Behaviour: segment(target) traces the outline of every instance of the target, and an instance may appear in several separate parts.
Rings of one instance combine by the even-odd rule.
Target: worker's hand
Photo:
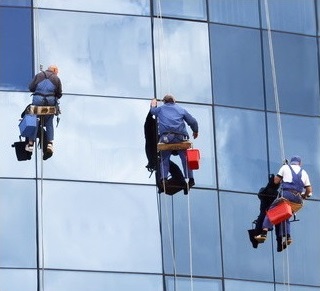
[[[157,99],[155,98],[151,100],[151,107],[157,107]]]
[[[198,133],[197,132],[193,132],[193,136],[195,140],[198,136]]]
[[[304,193],[300,195],[303,197],[301,198],[305,199],[310,198],[312,195],[312,193],[307,193],[309,194]]]

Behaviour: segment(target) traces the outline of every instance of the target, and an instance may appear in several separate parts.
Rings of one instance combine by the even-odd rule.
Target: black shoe
[[[257,248],[259,243],[254,237],[258,234],[257,233],[256,229],[249,229],[248,232],[249,234],[249,238],[252,244],[253,248]]]
[[[193,187],[195,184],[194,178],[190,178],[188,182],[188,184],[189,188]]]
[[[278,237],[277,240],[277,252],[282,252],[280,251],[284,250],[283,244],[282,241],[282,237]],[[286,249],[286,246],[285,247]]]

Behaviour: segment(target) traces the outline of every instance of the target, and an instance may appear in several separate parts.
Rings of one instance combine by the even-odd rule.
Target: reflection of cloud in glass
[[[35,270],[10,270],[1,269],[0,274],[1,290],[8,291],[32,291],[37,290],[37,271]]]
[[[45,267],[80,269],[146,272],[161,272],[161,262],[160,239],[157,210],[156,193],[150,196],[149,187],[145,187],[89,183],[56,183],[46,182],[45,187],[44,209],[45,213],[44,221],[45,237]]]
[[[2,223],[0,230],[1,243],[0,254],[1,266],[18,267],[30,267],[34,268],[36,264],[36,257],[35,253],[36,249],[35,222],[35,207],[33,206],[35,202],[33,193],[35,189],[33,181],[17,180],[0,180],[0,188],[2,189],[0,195],[0,219]]]
[[[69,290],[85,291],[92,290],[94,285],[94,291],[100,291],[113,290],[117,291],[142,290],[163,291],[163,285],[162,276],[158,275],[133,274],[127,273],[111,273],[91,272],[51,271],[47,271],[45,276],[46,280],[45,291],[71,291]]]
[[[149,109],[149,101],[129,100],[113,98],[65,96],[61,103],[62,110],[61,121],[56,131],[55,141],[56,149],[53,159],[49,159],[46,163],[47,167],[45,175],[49,177],[67,177],[70,179],[74,179],[115,182],[146,183],[154,183],[154,179],[148,179],[149,175],[145,167],[147,160],[145,153],[144,122]]]
[[[158,18],[155,22],[155,54],[157,78],[158,97],[162,96],[166,93],[170,92],[177,96],[180,100],[212,103],[211,92],[210,65],[209,48],[207,25],[203,23],[197,23],[173,20],[165,20],[159,21]]]
[[[38,0],[37,3],[38,7],[49,8],[54,8],[68,10],[79,10],[86,11],[103,12],[128,14],[149,15],[150,13],[150,4],[149,0],[120,0],[114,1],[98,0],[90,1],[70,0],[61,2],[61,0],[49,0],[51,1],[43,0]]]
[[[69,93],[106,95],[131,97],[129,96],[150,97],[153,93],[153,80],[152,65],[150,19],[146,18],[97,14],[49,11],[40,11],[39,16],[41,23],[39,27],[39,48],[40,62],[55,63],[60,67],[60,74],[63,84],[63,91]]]

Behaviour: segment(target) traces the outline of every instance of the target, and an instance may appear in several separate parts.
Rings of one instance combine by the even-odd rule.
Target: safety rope
[[[44,226],[43,211],[43,198],[44,194],[43,179],[43,174],[44,170],[43,163],[43,158],[40,158],[41,162],[41,177],[40,181],[41,185],[40,190],[40,220],[41,240],[41,285],[42,289],[40,290],[44,291],[44,263],[45,259],[44,250],[44,229],[43,224]],[[44,133],[43,129],[44,123],[44,115],[40,117],[41,122],[41,126],[40,131],[41,129],[40,148],[41,146],[40,152],[42,155],[41,150],[43,153],[44,147]]]
[[[163,90],[165,84],[166,93],[171,92],[170,87],[170,81],[168,75],[168,57],[166,48],[164,47],[165,37],[164,38],[163,20],[162,13],[161,0],[158,0],[157,3],[158,13],[157,17],[156,17],[158,21],[157,24],[157,29],[156,29],[158,41],[158,62],[159,70],[158,74],[159,78],[159,88]],[[162,66],[164,63],[164,70],[165,76],[163,76]],[[160,89],[160,94],[164,94],[162,93]]]
[[[159,89],[160,94],[164,94],[161,90],[165,87],[167,93],[171,92],[170,85],[170,81],[168,75],[168,58],[167,51],[164,45],[165,40],[164,34],[162,13],[161,0],[157,0],[157,6],[158,10],[157,19],[158,21],[156,30],[158,39],[158,55],[157,53],[159,69],[158,75],[159,77]],[[173,211],[173,197],[165,197],[165,206],[167,226],[169,235],[169,240],[171,251],[172,258],[173,262],[174,280],[174,290],[176,290],[176,281],[177,277],[176,270],[176,261],[174,249],[174,241],[171,235],[171,231],[168,212],[167,200],[171,198],[172,208]],[[191,219],[190,211],[191,213],[190,199],[188,194],[188,223],[189,251],[190,273],[190,277],[191,291],[193,291],[193,286],[192,249]],[[160,151],[160,163],[164,163],[162,157],[162,151]],[[163,185],[164,193],[166,193],[166,185],[163,179]],[[162,173],[161,177],[165,178],[163,170],[163,164],[161,168]],[[189,191],[189,185],[186,180],[187,188],[188,193]],[[163,77],[162,67],[164,64],[164,75]],[[172,225],[174,218],[172,212]],[[163,196],[168,196],[167,194]],[[187,164],[186,167],[187,170]]]
[[[36,198],[40,200],[40,209],[37,209],[38,212],[40,212],[40,220],[38,221],[40,228],[40,237],[37,238],[41,240],[40,243],[40,247],[38,250],[40,253],[41,259],[40,263],[41,265],[41,269],[40,286],[38,286],[38,290],[45,291],[44,284],[44,263],[45,259],[44,250],[44,228],[43,223],[44,225],[43,215],[44,217],[43,210],[43,198],[44,194],[43,179],[43,174],[44,170],[43,163],[43,158],[40,158],[41,161],[40,166],[40,190],[39,197]],[[41,72],[43,68],[40,59],[41,56],[39,40],[40,40],[39,33],[39,8],[37,0],[33,0],[33,4],[34,26],[34,40],[35,60],[36,68],[39,68]],[[44,121],[44,116],[40,116],[40,131],[41,129],[40,143],[41,151],[43,151],[44,141],[43,131]],[[34,143],[36,146],[36,139]]]
[[[275,61],[273,46],[271,30],[270,17],[269,9],[268,0],[264,0],[264,4],[266,20],[267,27],[268,41],[270,57],[273,86],[274,97],[275,101],[277,121],[279,141],[280,145],[281,158],[282,162],[285,161],[285,155],[283,137],[281,121],[281,115],[280,111],[279,98],[276,72]],[[290,290],[290,270],[288,246],[285,252],[287,258],[283,258],[283,273],[285,278],[285,270],[287,270],[286,276],[286,280],[284,280],[284,286],[287,286],[287,290]],[[285,244],[287,241],[287,227],[284,221],[284,228],[281,233],[285,235]],[[284,266],[286,262],[286,267]]]

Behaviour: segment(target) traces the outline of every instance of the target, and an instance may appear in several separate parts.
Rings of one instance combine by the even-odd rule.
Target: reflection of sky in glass
[[[219,183],[220,189],[224,189],[242,191],[255,192],[265,183],[268,176],[266,157],[267,153],[266,142],[266,138],[265,117],[263,112],[226,108],[216,108],[216,128],[217,150]],[[232,174],[232,179],[229,178]]]
[[[1,191],[0,196],[0,220],[2,223],[0,230],[1,243],[0,254],[0,265],[7,267],[36,267],[36,233],[35,194],[35,181],[15,180],[4,180],[4,179],[0,181],[0,187]]]
[[[207,291],[222,291],[222,284],[220,280],[205,279],[193,278],[183,278],[171,277],[167,276],[166,278],[167,286],[167,291],[183,290],[186,291],[196,290]]]
[[[224,23],[240,25],[254,27],[259,27],[259,11],[258,0],[209,0],[210,21],[217,23]]]
[[[261,52],[261,40],[259,31],[252,29],[221,25],[212,25],[210,28],[212,57],[213,92],[215,101],[215,104],[244,107],[249,108],[264,109],[264,98],[262,69]]]
[[[221,228],[225,231],[222,231],[223,257],[224,275],[229,278],[264,280],[268,281],[273,279],[272,255],[271,242],[276,239],[269,233],[267,241],[256,249],[252,247],[247,230],[251,228],[251,223],[259,214],[260,201],[256,195],[248,195],[236,193],[220,192],[221,214]],[[256,188],[254,192],[258,192],[261,186],[267,183],[267,178],[265,182]],[[265,264],[257,264],[257,261],[263,261]],[[250,179],[250,173],[247,179],[247,183]],[[239,290],[247,290],[245,289],[236,289]]]
[[[207,20],[206,4],[206,0],[173,0],[154,0],[154,7],[155,15],[160,16],[169,16],[196,19],[203,20]]]
[[[175,259],[176,272],[184,274],[191,274],[190,267],[190,248],[192,245],[192,271],[194,275],[211,276],[221,276],[222,269],[221,262],[221,249],[219,244],[216,244],[216,240],[220,233],[218,211],[217,191],[199,190],[192,188],[187,198],[183,193],[175,195],[173,199],[173,211],[171,208],[171,198],[165,195],[161,196],[162,222],[162,229],[164,256],[165,272],[171,274],[174,270],[173,259]],[[170,234],[175,240],[174,245],[170,239]],[[172,249],[174,249],[175,258],[172,255]],[[172,211],[173,219],[168,214]],[[190,202],[190,218],[188,212]],[[188,223],[189,217],[191,222],[190,227]]]
[[[0,0],[0,5],[17,6],[31,6],[31,0],[13,0],[15,1],[11,0]]]
[[[277,81],[277,87],[279,98],[280,111],[298,114],[319,115],[319,88],[318,84],[319,80],[318,65],[318,52],[316,39],[312,37],[291,34],[287,34],[272,32],[272,39],[275,69]],[[269,42],[266,32],[264,38],[265,76],[266,86],[267,106],[269,110],[275,110],[274,85],[272,75],[269,48],[268,50]]]
[[[284,153],[286,158],[289,159],[294,155],[298,155],[302,157],[303,166],[309,174],[310,180],[314,188],[319,190],[320,182],[318,178],[320,174],[320,164],[314,161],[320,161],[319,148],[320,144],[319,120],[315,118],[288,115],[282,114],[280,117],[282,133],[280,136],[283,140],[284,144]],[[270,155],[270,163],[271,171],[274,173],[278,171],[282,163],[279,135],[278,120],[276,115],[270,113],[268,116],[268,124]],[[319,192],[315,191],[315,197],[319,199]],[[312,141],[308,140],[307,136],[312,137]]]
[[[308,284],[316,286],[320,286],[320,263],[319,265],[320,257],[320,237],[319,233],[314,231],[314,224],[309,222],[316,221],[320,221],[320,202],[316,201],[306,200],[303,207],[297,214],[296,217],[300,221],[291,223],[291,235],[293,239],[293,243],[290,246],[289,255],[292,259],[293,257],[295,262],[299,262],[299,268],[291,268],[293,261],[293,259],[288,261],[283,262],[283,257],[279,256],[275,256],[276,270],[275,269],[276,281],[281,282],[286,282],[287,278],[287,274],[283,272],[283,267],[290,268],[290,281],[294,284]],[[311,250],[311,236],[312,238],[312,245],[317,246]],[[314,266],[313,270],[311,273],[308,266]],[[296,289],[302,291],[305,289]],[[316,198],[320,196],[318,194]]]
[[[148,15],[150,12],[150,4],[149,0],[118,0],[114,1],[98,0],[91,1],[77,0],[67,0],[69,1],[53,0],[48,1],[46,0],[37,0],[38,7],[50,8],[54,8],[68,10],[78,10],[100,12],[118,13],[129,14]]]
[[[161,21],[156,18],[154,31],[155,39],[155,52],[157,88],[157,94],[159,98],[170,92],[177,97],[178,100],[199,102],[206,103],[212,103],[211,92],[210,65],[208,33],[208,26],[203,23],[199,23],[164,19]]]
[[[267,3],[268,3],[270,22],[271,28],[274,30],[293,32],[307,34],[316,35],[315,4],[313,0],[268,0]],[[262,27],[267,29],[265,6],[263,1],[261,6],[262,14]]]
[[[149,187],[88,183],[60,182],[44,182],[44,236],[45,266],[51,268],[63,268],[93,270],[148,272],[161,272],[160,236],[157,206],[157,196],[154,190],[151,194]]]
[[[21,8],[1,7],[0,12],[0,45],[1,59],[0,82],[0,89],[11,90],[25,90],[27,87],[27,83],[31,77],[32,67],[32,60],[31,19],[31,9]]]
[[[1,290],[8,291],[32,291],[37,290],[37,274],[35,270],[7,270],[1,269],[0,272],[0,278]]]
[[[151,42],[150,19],[141,17],[120,16],[86,13],[40,11],[39,16],[41,23],[39,30],[39,47],[40,63],[47,64],[54,63],[59,66],[59,72],[63,85],[63,92],[68,93],[133,97],[153,97],[153,83]]]
[[[163,289],[162,276],[156,275],[132,274],[103,273],[93,272],[64,272],[50,271],[45,273],[46,280],[45,291],[68,291],[72,290],[81,291],[86,291],[90,290],[99,291],[104,291],[108,290],[121,291],[135,290],[162,291]]]
[[[29,93],[0,92],[0,114],[6,122],[0,122],[0,130],[1,134],[4,138],[0,145],[0,160],[2,161],[2,165],[0,168],[0,176],[7,177],[34,177],[35,175],[34,159],[29,161],[25,161],[19,162],[16,157],[15,148],[11,147],[14,142],[18,142],[20,133],[18,125],[19,125],[20,121],[19,121],[21,113],[30,102],[31,98]]]

